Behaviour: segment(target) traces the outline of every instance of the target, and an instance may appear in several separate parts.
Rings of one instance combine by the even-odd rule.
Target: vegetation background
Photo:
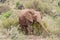
[[[60,0],[0,0],[0,40],[60,40]],[[39,26],[36,22],[33,26],[33,27],[35,31],[34,30],[34,35],[27,35],[29,36],[25,35],[24,34],[20,29],[19,31],[19,22],[18,17],[19,19],[18,15],[20,11],[20,10],[28,8],[31,8],[39,11],[42,12],[42,22],[43,22],[45,26],[51,34],[52,35],[46,36],[48,35],[44,32],[43,28],[42,30],[40,26],[39,28]],[[35,35],[36,35],[36,36],[35,37]],[[37,37],[37,35],[38,35],[38,36]]]

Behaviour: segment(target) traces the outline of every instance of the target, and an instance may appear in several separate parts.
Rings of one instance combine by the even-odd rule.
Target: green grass
[[[60,7],[58,5],[57,7],[57,11],[60,12]]]
[[[17,8],[20,4],[19,0],[17,3],[16,1],[16,6]]]
[[[8,18],[12,15],[12,11],[8,11],[8,12],[3,13],[0,15],[0,19],[4,19]]]

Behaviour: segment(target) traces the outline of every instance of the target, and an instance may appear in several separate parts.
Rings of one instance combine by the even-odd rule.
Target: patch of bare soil
[[[55,35],[52,35],[44,37],[41,35],[39,36],[30,35],[26,36],[27,38],[27,40],[60,40],[60,38]]]

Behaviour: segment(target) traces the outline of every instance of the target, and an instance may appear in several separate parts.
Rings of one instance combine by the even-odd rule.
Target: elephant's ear
[[[25,16],[25,18],[31,22],[33,22],[33,18],[32,14],[28,13],[26,13]]]

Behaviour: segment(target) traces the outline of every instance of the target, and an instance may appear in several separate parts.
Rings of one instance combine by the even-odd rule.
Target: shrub
[[[9,11],[7,12],[6,12],[1,15],[0,16],[0,20],[2,20],[3,29],[4,28],[10,28],[10,26],[17,26],[19,24],[18,21],[18,15],[17,14],[12,12],[13,11]]]
[[[9,12],[2,13],[0,16],[0,20],[4,20],[8,18],[12,15],[12,11],[7,11]]]
[[[4,20],[3,23],[3,27],[6,28],[10,28],[10,26],[17,26],[18,24],[18,19],[10,18],[8,18]]]
[[[17,9],[24,9],[24,7],[22,3],[18,2],[16,2],[16,5]]]
[[[13,11],[9,11],[4,13],[1,15],[7,18],[9,18],[11,16],[12,12]]]
[[[18,20],[13,18],[9,18],[4,21],[3,22],[3,26],[5,27],[16,26],[18,25]]]
[[[17,8],[20,4],[20,2],[16,2],[16,6]]]

